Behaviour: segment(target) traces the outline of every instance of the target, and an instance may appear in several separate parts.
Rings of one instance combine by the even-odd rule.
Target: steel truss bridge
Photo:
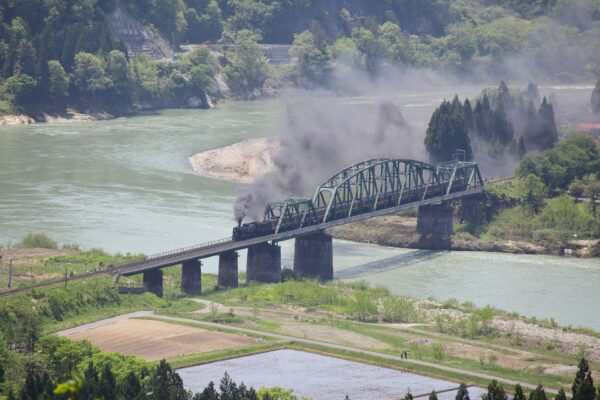
[[[473,162],[449,162],[434,166],[417,160],[381,158],[364,161],[351,165],[332,176],[317,188],[312,199],[293,198],[280,202],[268,204],[265,210],[263,223],[268,222],[273,223],[273,231],[267,234],[243,240],[235,240],[228,238],[148,256],[141,260],[111,267],[117,275],[132,275],[154,269],[176,265],[188,260],[196,260],[246,248],[266,242],[279,242],[321,231],[325,229],[421,206],[451,201],[482,193],[484,189],[484,183],[477,164]]]
[[[448,202],[479,194],[484,191],[484,183],[476,162],[449,162],[434,166],[417,160],[381,158],[359,162],[341,170],[321,184],[310,199],[292,198],[281,202],[271,203],[266,206],[263,223],[272,223],[272,232],[244,240],[223,239],[148,256],[140,260],[117,265],[111,265],[100,271],[96,271],[70,277],[69,280],[78,280],[105,273],[128,276],[155,269],[180,264],[185,261],[202,259],[228,252],[247,248],[266,242],[277,242],[307,235],[329,228],[426,205]],[[31,286],[0,292],[0,296],[64,282],[63,278]]]

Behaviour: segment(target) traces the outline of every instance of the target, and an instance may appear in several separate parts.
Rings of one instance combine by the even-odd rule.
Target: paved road
[[[502,383],[513,386],[519,383],[523,388],[534,389],[538,386],[484,373],[471,371],[437,364],[425,361],[413,359],[403,359],[399,356],[361,349],[349,346],[341,345],[315,340],[273,333],[268,333],[260,330],[238,327],[224,324],[201,321],[186,318],[174,317],[156,314],[151,311],[139,311],[95,322],[56,333],[61,336],[65,336],[98,327],[113,324],[119,321],[131,318],[142,317],[150,317],[166,321],[181,322],[211,328],[232,330],[287,341],[292,341],[325,347],[367,355],[374,356],[390,360],[399,361],[403,363],[423,366],[440,370],[479,378],[490,381],[495,380]],[[212,302],[205,300],[199,301],[207,306],[202,310],[208,310]],[[546,388],[546,393],[558,394],[556,390]],[[220,307],[224,306],[216,303]]]

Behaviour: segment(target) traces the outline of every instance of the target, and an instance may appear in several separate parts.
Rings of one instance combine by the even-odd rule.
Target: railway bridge
[[[382,158],[368,160],[351,165],[332,176],[317,188],[312,198],[293,198],[267,205],[262,220],[235,227],[233,237],[153,255],[134,262],[113,266],[116,278],[143,273],[143,281],[146,289],[160,296],[163,291],[162,268],[182,264],[182,291],[195,295],[201,292],[201,260],[212,256],[219,256],[218,284],[225,287],[238,287],[238,250],[247,249],[246,280],[269,283],[281,281],[281,251],[278,242],[295,239],[294,271],[301,277],[314,277],[324,280],[333,279],[332,237],[324,231],[329,228],[413,208],[418,208],[417,232],[422,235],[448,238],[452,232],[452,202],[483,193],[484,183],[476,163],[460,161],[444,163],[434,166],[417,160]]]

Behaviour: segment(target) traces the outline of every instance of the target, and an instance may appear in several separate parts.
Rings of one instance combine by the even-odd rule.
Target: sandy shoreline
[[[269,138],[257,138],[253,139],[248,139],[223,147],[202,152],[189,157],[188,160],[193,170],[200,175],[241,183],[250,183],[273,170],[273,157],[279,149],[279,143],[277,139]]]

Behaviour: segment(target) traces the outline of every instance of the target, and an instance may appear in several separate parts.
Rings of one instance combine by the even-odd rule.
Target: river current
[[[186,158],[198,152],[230,144],[242,139],[272,134],[274,123],[282,115],[283,107],[278,100],[259,102],[230,102],[211,110],[168,110],[108,121],[42,124],[0,127],[0,245],[13,244],[29,232],[43,232],[62,243],[79,243],[83,248],[99,247],[112,252],[153,253],[186,246],[229,236],[233,225],[232,210],[237,184],[203,177],[193,173]],[[600,303],[600,260],[483,253],[451,252],[437,253],[424,257],[408,256],[407,250],[335,241],[334,268],[340,272],[366,263],[383,262],[385,268],[378,268],[376,274],[361,273],[354,278],[388,286],[393,292],[423,298],[431,296],[442,300],[451,297],[481,305],[490,304],[506,310],[543,318],[552,317],[559,323],[586,326],[600,330],[600,317],[596,305]],[[395,95],[408,122],[424,131],[425,122],[437,104],[444,98],[451,98],[456,90],[448,88],[433,91]],[[542,88],[542,92],[553,93],[558,104],[569,102],[576,108],[589,102],[590,87]],[[291,265],[293,244],[283,242],[283,264]],[[461,96],[475,97],[482,87],[461,88]],[[216,259],[208,259],[203,271],[216,272]],[[571,114],[565,112],[557,117],[573,122]],[[368,102],[369,98],[362,97],[347,100]],[[239,263],[243,270],[244,258]]]

